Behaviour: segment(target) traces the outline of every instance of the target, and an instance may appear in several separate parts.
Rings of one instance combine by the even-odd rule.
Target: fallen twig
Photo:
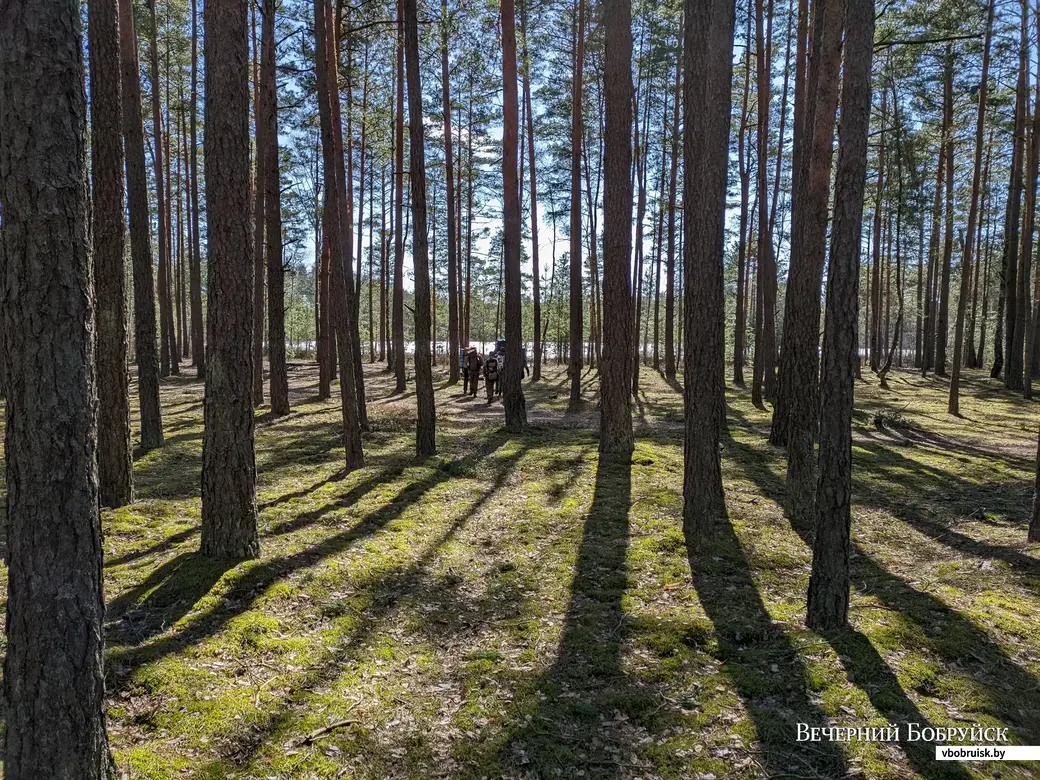
[[[294,743],[294,747],[310,744],[319,738],[342,727],[356,723],[357,721],[353,719],[345,718],[334,722],[319,728],[302,737]],[[350,706],[347,711],[349,712],[359,705],[361,700],[359,699]]]

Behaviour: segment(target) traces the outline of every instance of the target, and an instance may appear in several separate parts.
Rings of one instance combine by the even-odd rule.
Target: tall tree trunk
[[[809,59],[803,99],[804,115],[799,127],[802,136],[795,141],[794,194],[792,207],[791,262],[788,279],[778,382],[770,439],[773,444],[788,447],[787,510],[791,516],[801,519],[812,510],[812,487],[815,483],[813,448],[817,418],[818,358],[821,278],[826,254],[826,236],[834,127],[841,53],[841,37],[844,9],[842,0],[821,1],[813,5],[812,55]],[[769,270],[760,264],[761,273]]]
[[[983,368],[985,364],[985,354],[987,325],[989,310],[990,272],[992,252],[993,218],[993,212],[991,208],[987,214],[986,235],[984,242],[985,247],[983,251],[984,259],[981,284],[982,290],[982,302],[979,341],[976,362],[977,368]],[[985,199],[989,200],[989,194],[985,193]]]
[[[197,0],[192,0],[191,10],[192,16],[190,128],[191,145],[190,182],[192,209],[191,222],[193,253],[189,276],[192,344],[192,357],[197,370],[197,378],[205,379],[205,367],[204,328],[201,290],[201,253],[199,192],[197,170],[197,138],[198,68],[197,61],[198,39],[197,21],[198,17]]]
[[[776,400],[775,374],[776,342],[777,274],[769,220],[768,177],[769,131],[771,104],[771,86],[772,74],[771,51],[772,1],[769,5],[769,31],[765,29],[762,0],[755,0],[756,25],[756,84],[758,99],[757,122],[757,178],[758,229],[756,261],[761,292],[762,320],[761,338],[756,340],[755,363],[762,362],[762,370],[759,375],[765,399]],[[774,425],[777,416],[774,411]]]
[[[7,599],[6,650],[3,672],[5,777],[17,780],[44,778],[112,779],[115,769],[106,740],[104,711],[102,545],[96,453],[98,437],[94,307],[88,240],[87,116],[79,3],[68,0],[45,3],[5,3],[0,9],[0,200],[4,205],[0,249],[4,292],[3,323],[7,411],[5,430],[6,468]],[[94,62],[105,52],[115,57],[116,16],[114,0],[101,5],[96,0],[89,6]],[[118,109],[105,131],[105,145],[118,144]],[[111,180],[119,158],[100,161]],[[109,82],[104,98],[109,106],[120,98]],[[105,199],[108,212],[118,194],[109,188]]]
[[[252,56],[251,69],[253,81],[253,106],[255,146],[254,175],[252,181],[253,213],[253,299],[254,303],[251,340],[253,353],[252,373],[253,403],[258,407],[264,403],[263,370],[263,353],[265,266],[264,256],[265,236],[264,228],[265,210],[264,198],[266,191],[264,179],[266,168],[264,159],[268,145],[266,135],[267,129],[263,120],[266,113],[265,96],[261,88],[260,65],[261,57],[260,44],[256,28],[256,7],[251,5],[252,39]]]
[[[381,169],[381,211],[380,234],[381,238],[380,253],[380,295],[379,318],[379,362],[386,361],[387,314],[388,262],[390,234],[393,232],[387,229],[386,188],[386,169],[384,165]]]
[[[1037,463],[1036,477],[1034,484],[1034,492],[1031,517],[1028,529],[1027,539],[1029,543],[1035,543],[1040,542],[1040,436],[1038,436]]]
[[[458,253],[457,239],[459,228],[456,218],[454,150],[452,140],[452,121],[449,82],[448,5],[447,0],[441,0],[442,25],[441,36],[441,87],[445,164],[447,228],[447,285],[448,311],[449,385],[455,385],[459,379],[459,340]]]
[[[169,201],[175,204],[170,213],[176,215],[174,234],[175,249],[171,256],[175,259],[174,270],[175,283],[176,339],[178,356],[183,357],[183,350],[187,350],[187,341],[184,335],[185,321],[183,315],[183,276],[182,271],[184,263],[183,222],[181,183],[182,179],[181,165],[182,159],[181,146],[178,139],[184,136],[181,118],[184,96],[180,93],[178,100],[181,107],[177,111],[178,120],[176,125],[179,138],[172,141],[176,159],[173,175],[169,180],[171,191]],[[171,141],[170,134],[167,135],[168,146]],[[170,166],[168,149],[168,174]],[[171,225],[175,224],[172,217]],[[172,106],[169,113],[173,111]]]
[[[1020,312],[1016,320],[1016,330],[1021,322],[1023,334],[1023,390],[1025,399],[1032,399],[1032,381],[1034,369],[1033,291],[1030,287],[1035,284],[1040,285],[1040,280],[1033,280],[1032,261],[1032,251],[1037,195],[1037,179],[1040,162],[1040,76],[1037,80],[1037,98],[1034,108],[1032,130],[1029,137],[1026,170],[1025,192],[1026,206],[1023,224],[1021,263],[1018,276],[1019,280],[1018,304]],[[1040,29],[1040,14],[1035,14],[1037,28]]]
[[[201,552],[207,556],[250,559],[259,555],[255,486],[254,421],[252,387],[253,355],[251,338],[253,310],[249,140],[249,38],[246,0],[231,0],[206,8],[205,63],[205,173],[208,209],[208,353],[204,413]]]
[[[522,72],[523,96],[526,115],[528,154],[530,161],[530,209],[532,253],[533,313],[533,364],[531,381],[539,381],[541,377],[542,351],[542,326],[539,251],[536,161],[533,108],[531,90],[531,61],[529,56],[527,34],[528,0],[522,0],[521,13],[521,33],[523,40],[523,68]]]
[[[725,421],[724,354],[725,350],[724,257],[725,221],[731,104],[732,44],[735,21],[734,0],[686,0],[684,7],[684,184],[683,197],[684,221],[683,261],[685,282],[685,311],[684,402],[685,406],[683,524],[687,545],[711,535],[714,520],[725,516],[719,438]]]
[[[880,134],[878,157],[878,168],[875,192],[875,200],[872,229],[872,275],[870,289],[870,368],[876,372],[880,370],[883,351],[882,326],[882,253],[882,229],[885,197],[886,149],[887,134],[884,124],[887,118],[887,92],[882,89],[881,111],[882,130]],[[945,154],[945,135],[940,153]]]
[[[338,85],[330,93],[331,117],[336,158],[345,169],[343,175],[337,174],[337,183],[340,188],[337,198],[345,251],[344,255],[343,276],[344,292],[341,300],[346,302],[345,334],[350,341],[350,348],[348,352],[339,351],[340,356],[349,355],[354,366],[350,377],[354,384],[354,396],[360,429],[365,432],[368,428],[359,325],[358,287],[352,281],[353,265],[353,229],[352,214],[353,200],[352,99],[351,71],[353,34],[343,35],[342,30],[343,6],[342,0],[337,0],[334,13],[331,9],[328,14],[333,21],[329,26],[330,40],[328,46],[332,71],[329,76],[329,83]],[[340,65],[338,45],[343,39],[347,44],[347,123],[344,131],[338,76]],[[341,372],[341,383],[345,379]]]
[[[344,434],[345,462],[348,471],[363,467],[364,459],[361,438],[361,419],[354,372],[353,342],[350,336],[350,321],[353,308],[353,286],[349,281],[351,244],[348,214],[342,203],[346,196],[342,138],[337,120],[339,100],[337,73],[337,59],[330,0],[314,0],[316,80],[324,171],[326,233],[329,243],[329,310],[330,334],[334,332],[340,379],[341,411]]]
[[[142,103],[137,39],[134,24],[132,0],[119,0],[119,11],[123,121],[126,161],[129,226],[133,273],[135,334],[134,344],[137,367],[141,428],[141,449],[145,452],[163,446],[162,418],[159,391],[160,366],[157,348],[156,305],[151,241]]]
[[[330,289],[331,285],[331,240],[330,233],[334,222],[330,222],[329,216],[323,214],[323,226],[320,247],[320,260],[317,283],[317,295],[319,302],[319,314],[317,326],[317,359],[319,366],[319,383],[318,396],[319,400],[328,400],[331,396],[332,367],[334,358],[332,354],[332,327]],[[326,191],[325,198],[327,203],[328,195]]]
[[[1026,7],[1024,2],[1020,30],[1020,55],[1016,97],[1012,158],[1005,215],[1004,241],[994,343],[994,361],[991,371],[991,378],[997,378],[1004,373],[1005,386],[1009,386],[1010,373],[1004,371],[1006,346],[1010,368],[1010,355],[1015,326],[1018,284],[1017,279],[1019,225],[1020,221],[1025,132],[1028,109],[1027,91],[1028,79],[1027,63],[1028,25]]]
[[[416,452],[419,457],[431,456],[436,453],[436,424],[430,350],[430,275],[427,240],[426,183],[424,151],[425,146],[420,65],[417,0],[403,0],[404,41],[407,58],[407,78],[408,86],[411,207],[414,226],[412,249],[414,272],[414,302],[415,347],[414,360],[417,409]]]
[[[874,0],[846,0],[845,25],[845,55],[835,196],[822,359],[820,445],[812,568],[808,592],[807,625],[818,630],[839,629],[847,624],[850,595],[849,569],[852,479],[852,422],[859,272],[859,258],[871,98],[871,66],[874,38]]]
[[[676,373],[675,333],[675,265],[676,243],[676,210],[679,151],[679,123],[682,82],[682,59],[676,58],[672,122],[670,142],[670,169],[667,228],[667,240],[665,280],[664,367],[665,377],[670,380],[675,379]]]
[[[176,358],[171,347],[173,324],[172,308],[169,298],[170,276],[170,264],[168,240],[168,217],[165,186],[162,115],[159,80],[159,66],[157,44],[157,30],[158,24],[154,0],[149,0],[149,6],[151,26],[149,40],[152,121],[153,133],[153,169],[156,191],[156,211],[158,223],[158,250],[159,254],[158,277],[160,323],[160,376],[168,376],[171,372],[172,363]]]
[[[844,0],[819,0],[815,5],[813,48],[809,73],[805,133],[793,214],[796,221],[792,235],[794,246],[787,290],[779,387],[770,441],[787,444],[788,463],[786,489],[786,511],[795,523],[812,522],[816,472],[814,449],[818,420],[818,363],[821,281],[826,253],[829,196],[844,14]]]
[[[602,365],[600,387],[600,428],[599,451],[603,453],[631,453],[634,448],[631,411],[632,331],[630,272],[633,197],[632,170],[632,21],[631,0],[604,0],[605,47],[604,87],[605,93],[605,174],[603,267],[604,273],[603,305],[610,313],[604,321],[604,360]]]
[[[954,143],[953,120],[952,74],[954,65],[951,46],[947,44],[946,59],[944,70],[944,113],[943,124],[947,141],[945,146],[946,154],[945,174],[946,178],[946,212],[942,264],[939,281],[935,371],[937,375],[947,376],[947,348],[948,344],[950,285],[953,239],[953,149]]]
[[[1017,246],[1010,250],[1005,274],[1006,292],[1006,352],[1005,385],[1008,389],[1019,390],[1023,389],[1024,331],[1025,313],[1023,308],[1026,304],[1022,297],[1022,290],[1028,290],[1029,281],[1021,278],[1022,270],[1029,261],[1020,255],[1015,257]],[[1016,142],[1020,147],[1017,169],[1012,169],[1016,179],[1014,186],[1014,198],[1017,208],[1022,190],[1023,167],[1026,157],[1027,122],[1029,114],[1028,88],[1030,75],[1028,57],[1029,47],[1028,26],[1029,4],[1023,0],[1021,18],[1020,67],[1016,108]],[[1016,239],[1017,235],[1018,208],[1015,209]]]
[[[574,38],[575,42],[572,87],[571,124],[571,168],[569,254],[570,271],[569,310],[570,325],[569,366],[568,371],[570,378],[569,409],[576,411],[581,400],[581,388],[583,325],[582,252],[581,182],[582,148],[584,135],[583,120],[583,97],[585,0],[576,0]]]
[[[775,225],[778,211],[780,188],[783,166],[788,98],[790,83],[790,74],[792,65],[791,56],[791,44],[793,36],[794,14],[794,0],[790,0],[789,7],[788,27],[786,37],[786,48],[784,62],[784,71],[779,112],[779,121],[776,163],[774,172],[770,211],[769,227],[770,235],[775,236]],[[774,243],[778,248],[781,243],[782,230],[781,235]]]
[[[928,267],[926,276],[925,291],[924,322],[922,376],[926,376],[928,371],[935,366],[935,325],[937,300],[935,292],[937,276],[939,272],[940,232],[942,210],[944,171],[946,158],[945,149],[946,137],[940,139],[934,197],[931,219],[931,229],[928,253]]]
[[[972,287],[970,316],[968,320],[966,336],[967,340],[964,361],[965,367],[974,369],[979,367],[975,336],[976,332],[980,290],[980,281],[982,276],[983,254],[982,248],[984,215],[986,214],[988,205],[988,184],[992,151],[993,129],[989,131],[986,147],[986,154],[980,187],[979,217],[975,237],[974,263],[971,283]]]
[[[117,507],[130,503],[133,498],[132,462],[124,258],[126,228],[123,209],[124,173],[120,70],[112,65],[119,62],[118,0],[93,0],[88,6],[91,86],[90,95],[93,184],[93,252],[97,329],[96,363],[98,403],[97,444],[99,499],[102,506]]]
[[[328,101],[329,139],[334,176],[335,210],[339,222],[336,242],[332,246],[330,291],[338,359],[345,437],[349,442],[346,448],[346,463],[348,470],[364,466],[360,432],[367,429],[362,368],[360,364],[360,344],[354,299],[355,289],[351,280],[352,260],[352,232],[350,192],[346,179],[351,167],[345,164],[344,138],[338,78],[339,56],[337,52],[339,26],[334,15],[331,0],[324,0],[326,41],[323,50],[315,52],[324,59],[326,70],[325,91]]]
[[[517,80],[517,54],[514,0],[501,0],[501,17],[503,73],[503,192],[504,214],[503,251],[505,297],[505,325],[506,351],[503,375],[503,394],[506,428],[510,433],[522,433],[527,425],[526,405],[521,383],[522,364],[521,213],[517,158],[519,137]]]
[[[654,307],[653,354],[653,367],[656,372],[661,372],[660,349],[660,330],[661,320],[660,313],[662,274],[662,267],[664,236],[664,222],[668,156],[666,152],[669,130],[669,113],[668,109],[669,91],[665,90],[662,110],[661,163],[657,209],[657,223],[655,235]]]
[[[374,184],[375,162],[373,159],[369,165],[368,175],[369,179],[369,208],[370,216],[368,230],[368,329],[369,351],[369,363],[375,363],[374,289],[375,285],[374,266],[374,228],[375,224],[374,203]],[[380,245],[384,244],[380,238]]]
[[[270,373],[270,394],[271,410],[274,415],[286,415],[290,411],[285,338],[284,272],[282,245],[281,192],[276,70],[275,29],[276,0],[264,0],[262,27],[262,54],[260,88],[263,95],[260,105],[263,112],[264,137],[266,148],[262,157],[264,169],[263,181],[265,189],[264,202],[265,213],[263,223],[266,233],[266,265],[268,304],[268,346]]]
[[[639,333],[643,318],[645,248],[645,222],[647,203],[647,180],[650,101],[653,91],[650,85],[643,86],[642,70],[640,66],[633,101],[634,159],[633,166],[638,192],[636,200],[636,223],[634,255],[635,260],[632,281],[634,295],[632,316],[633,322],[630,344],[632,366],[630,374],[631,382],[630,391],[634,397],[638,396],[640,367],[642,358],[639,342]],[[647,59],[646,30],[644,29],[640,43],[640,59],[642,64]],[[641,91],[645,93],[645,107],[642,120],[639,115],[639,97]],[[647,75],[647,81],[652,81],[651,75]]]
[[[397,58],[397,97],[395,141],[395,239],[392,314],[392,344],[395,381],[395,393],[405,392],[406,375],[404,347],[404,313],[403,266],[404,262],[403,217],[404,183],[404,59],[403,22],[399,5],[397,23],[398,27]]]
[[[739,388],[745,385],[744,372],[746,345],[746,301],[747,289],[745,285],[746,268],[748,261],[748,214],[750,181],[750,145],[747,141],[749,122],[749,100],[751,77],[752,14],[748,13],[746,22],[743,85],[740,121],[737,137],[738,170],[740,189],[734,330],[733,381]]]
[[[185,258],[190,269],[194,262],[194,248],[191,231],[191,201],[187,121],[184,115],[184,98],[182,90],[181,96],[182,102],[179,113],[180,117],[180,153],[183,160],[183,174],[179,174],[179,194],[183,192],[184,202],[184,210],[180,214],[178,219],[181,247],[178,270],[180,327],[182,349],[181,356],[186,359],[191,359],[191,344],[190,321],[188,313],[190,293],[185,268]]]

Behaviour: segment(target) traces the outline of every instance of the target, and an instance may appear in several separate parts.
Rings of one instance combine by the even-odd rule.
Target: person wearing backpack
[[[484,364],[484,371],[485,383],[487,391],[487,400],[490,405],[494,399],[495,395],[501,393],[501,382],[502,356],[496,351],[489,354]]]
[[[484,364],[484,360],[475,347],[471,347],[466,350],[463,362],[464,390],[464,395],[469,395],[475,397],[478,387],[481,370]]]

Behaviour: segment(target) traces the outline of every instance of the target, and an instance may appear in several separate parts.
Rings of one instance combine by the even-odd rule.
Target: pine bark
[[[268,149],[267,128],[264,118],[267,114],[266,95],[261,86],[260,63],[262,58],[259,39],[256,32],[256,6],[251,6],[252,46],[253,109],[255,145],[253,176],[251,187],[253,215],[252,235],[253,247],[253,292],[252,349],[253,353],[252,370],[253,405],[259,407],[264,403],[263,358],[264,304],[265,290],[265,235],[264,224],[265,216],[266,170],[265,157]]]
[[[149,42],[152,121],[154,147],[153,152],[154,174],[156,190],[156,208],[158,232],[158,252],[159,256],[158,277],[160,321],[160,376],[179,373],[175,367],[179,361],[175,345],[173,309],[171,295],[171,264],[169,238],[170,233],[166,186],[168,178],[164,167],[163,120],[159,83],[159,66],[157,40],[158,28],[155,0],[149,0],[151,26]]]
[[[503,398],[506,428],[509,433],[522,433],[527,425],[526,405],[521,383],[522,371],[521,222],[520,187],[518,176],[518,157],[519,134],[517,80],[517,50],[514,0],[502,0],[501,11],[503,74],[503,201],[504,210],[503,261],[504,266],[506,358],[503,373]]]
[[[1019,254],[1015,257],[1015,247],[1008,255],[1005,275],[1006,321],[1005,329],[1006,349],[1004,373],[1005,387],[1015,390],[1023,389],[1025,301],[1021,292],[1028,289],[1029,279],[1022,279],[1022,270],[1028,261]],[[1028,26],[1029,4],[1022,1],[1019,76],[1016,109],[1015,142],[1020,148],[1014,186],[1016,206],[1019,200],[1023,185],[1023,173],[1026,155],[1025,140],[1027,136],[1029,67],[1028,56],[1029,49]],[[1016,208],[1016,239],[1019,209]]]
[[[971,195],[961,266],[961,282],[956,323],[953,362],[948,405],[948,413],[959,416],[959,393],[960,373],[963,360],[965,316],[971,285],[973,254],[973,240],[978,219],[980,194],[982,187],[982,174],[985,116],[987,103],[991,40],[995,4],[994,0],[989,0],[987,18],[976,124],[974,162]],[[1035,178],[1036,148],[1030,147],[1030,158],[1032,181],[1027,191],[1026,236],[1023,242],[1026,255],[1031,255],[1033,205],[1036,193]]]
[[[132,0],[119,0],[119,13],[122,87],[123,127],[126,161],[128,211],[132,266],[135,332],[134,341],[141,423],[141,450],[145,452],[163,446],[162,418],[159,391],[159,354],[157,348],[156,303],[152,253],[141,90],[137,40],[134,24]]]
[[[583,364],[583,325],[582,254],[581,182],[582,146],[584,133],[583,122],[583,97],[585,0],[575,0],[576,4],[574,37],[575,43],[572,85],[571,126],[571,154],[569,256],[570,270],[569,277],[569,312],[570,328],[568,373],[570,378],[569,407],[574,412],[581,402],[581,375]]]
[[[523,94],[526,115],[528,154],[530,161],[530,211],[532,248],[533,342],[533,366],[531,376],[532,383],[541,379],[542,349],[541,283],[539,258],[537,178],[535,150],[535,130],[531,89],[531,71],[532,65],[527,43],[527,22],[528,0],[522,0],[521,19],[523,43],[523,70],[522,74]]]
[[[739,388],[745,385],[744,371],[746,350],[746,332],[747,328],[746,309],[747,290],[745,283],[747,266],[750,261],[748,254],[748,234],[750,171],[750,144],[747,138],[749,122],[749,102],[751,75],[750,65],[752,34],[751,29],[752,15],[748,12],[746,25],[743,82],[740,121],[737,136],[737,153],[740,199],[738,226],[738,236],[735,311],[734,326],[733,381]]]
[[[124,172],[120,70],[112,64],[119,62],[118,0],[93,0],[88,6],[91,85],[90,97],[93,182],[93,259],[97,325],[98,451],[99,496],[102,507],[120,507],[133,500],[133,488],[128,359],[127,307],[124,265],[124,247],[126,235],[123,204]]]
[[[205,326],[203,318],[201,283],[201,252],[197,146],[198,61],[197,0],[192,0],[191,11],[192,16],[191,93],[189,119],[190,125],[191,151],[189,169],[191,196],[191,225],[193,250],[189,271],[189,287],[191,322],[192,357],[197,371],[197,378],[205,379],[205,357],[204,336]]]
[[[604,350],[600,384],[600,432],[599,449],[600,453],[623,454],[634,450],[631,407],[632,337],[632,294],[630,284],[630,263],[632,244],[633,185],[632,180],[632,116],[633,112],[632,57],[632,17],[631,0],[604,0],[605,50],[604,82],[605,100],[604,148],[604,191],[603,306],[609,313],[604,322]]]
[[[404,393],[406,382],[404,328],[404,292],[403,288],[404,270],[403,210],[404,192],[404,56],[403,21],[399,7],[397,23],[398,27],[397,58],[397,94],[395,138],[395,222],[392,307],[392,336],[393,368],[395,376],[395,393]]]
[[[682,61],[678,57],[676,61],[672,121],[670,143],[670,171],[669,178],[667,228],[667,243],[665,269],[664,365],[664,374],[667,379],[674,380],[676,375],[675,324],[675,267],[676,245],[676,209],[678,178],[679,144],[679,124],[682,82]]]
[[[286,415],[290,411],[285,338],[284,270],[283,263],[279,148],[275,37],[276,0],[263,0],[261,90],[265,97],[261,102],[265,129],[266,149],[263,156],[265,192],[264,196],[265,214],[263,222],[266,236],[266,260],[268,307],[268,343],[271,411],[275,415]]]
[[[1040,542],[1040,435],[1038,435],[1037,460],[1037,466],[1034,484],[1034,492],[1030,522],[1027,534],[1027,542],[1034,543]]]
[[[771,440],[775,444],[786,444],[788,460],[785,509],[794,522],[811,522],[816,471],[814,445],[817,435],[819,407],[818,360],[822,273],[825,262],[835,119],[841,58],[844,0],[819,0],[814,5],[814,30],[809,74],[804,145],[793,216],[796,220],[793,236],[795,242],[787,288],[779,384]]]
[[[924,302],[922,376],[926,376],[928,371],[934,367],[935,356],[936,282],[938,272],[940,235],[945,159],[945,136],[940,141],[936,173],[935,191],[931,219],[931,228],[928,252],[928,264],[925,283]]]
[[[852,472],[852,422],[858,305],[859,259],[871,99],[871,69],[874,39],[874,0],[845,0],[845,54],[837,167],[822,358],[820,443],[812,569],[808,591],[807,624],[817,630],[839,629],[847,624],[850,595],[850,543]]]
[[[1037,99],[1034,105],[1032,127],[1029,138],[1026,168],[1025,194],[1026,210],[1023,221],[1021,264],[1019,272],[1020,286],[1018,296],[1023,337],[1023,394],[1026,399],[1032,399],[1032,381],[1035,370],[1034,359],[1035,355],[1034,304],[1034,289],[1040,292],[1040,280],[1034,280],[1032,265],[1033,240],[1035,228],[1034,220],[1037,201],[1037,178],[1040,165],[1040,77],[1037,81]],[[1036,27],[1040,30],[1040,14],[1034,14]]]
[[[436,423],[430,349],[431,337],[430,314],[431,303],[427,224],[426,179],[424,150],[425,146],[420,61],[417,0],[403,0],[404,39],[407,67],[410,149],[409,155],[412,219],[414,227],[412,253],[414,271],[415,331],[414,363],[417,409],[416,452],[419,457],[427,457],[436,453]],[[457,359],[453,358],[449,364],[457,365]]]
[[[102,543],[97,472],[98,402],[94,365],[96,336],[88,238],[87,115],[79,2],[59,0],[46,3],[6,3],[0,6],[0,197],[3,206],[3,228],[0,232],[3,294],[4,376],[6,380],[6,453],[7,613],[4,669],[4,775],[11,780],[51,778],[98,780],[115,776],[107,741],[104,716]],[[106,15],[109,53],[114,47],[114,2],[101,9],[91,8],[91,23]]]
[[[441,0],[442,23],[441,44],[441,87],[445,164],[447,227],[447,258],[448,312],[449,384],[454,385],[459,381],[459,307],[458,284],[458,236],[459,228],[456,218],[455,181],[455,169],[450,92],[449,87],[448,0]]]
[[[253,321],[253,290],[252,219],[250,198],[249,79],[249,32],[246,0],[229,0],[207,7],[205,18],[205,174],[208,209],[208,348],[204,412],[201,552],[208,556],[239,559],[259,556],[254,441],[252,325]]]
[[[732,60],[731,51],[735,20],[734,0],[686,0],[684,32],[684,176],[683,207],[685,213],[683,251],[685,311],[684,400],[685,404],[683,526],[688,546],[709,536],[715,520],[724,517],[726,512],[721,471],[720,440],[725,419],[724,356],[724,240],[731,104]]]
[[[329,0],[314,0],[316,80],[324,171],[326,234],[329,239],[329,309],[330,335],[334,340],[340,378],[341,411],[344,433],[345,465],[348,470],[360,469],[364,464],[361,436],[361,416],[354,371],[353,341],[350,335],[350,321],[353,308],[352,287],[348,279],[351,265],[350,223],[344,203],[346,192],[342,140],[337,119],[339,102],[332,6]]]
[[[947,376],[947,354],[949,323],[950,282],[951,274],[953,239],[953,185],[954,179],[953,158],[953,97],[952,93],[953,65],[952,49],[948,45],[945,57],[944,76],[944,101],[943,124],[945,139],[945,175],[946,179],[945,204],[946,209],[942,261],[939,277],[938,304],[936,330],[935,373],[940,376]]]
[[[756,85],[758,101],[757,118],[757,178],[758,233],[756,243],[756,259],[761,296],[761,333],[755,347],[755,364],[761,363],[761,371],[756,374],[761,385],[761,393],[766,399],[777,400],[775,371],[777,347],[776,340],[777,272],[769,220],[768,173],[772,70],[771,61],[771,30],[766,31],[762,0],[755,0]],[[769,15],[771,28],[772,6],[771,1]],[[774,411],[774,422],[778,416]]]

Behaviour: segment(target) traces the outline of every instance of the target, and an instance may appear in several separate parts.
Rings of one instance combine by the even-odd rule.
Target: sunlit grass
[[[568,414],[566,376],[553,365],[538,385],[525,385],[533,430],[523,438],[504,435],[501,404],[465,399],[438,374],[438,455],[420,463],[413,458],[414,396],[394,397],[386,376],[373,366],[367,375],[372,432],[365,436],[367,468],[344,476],[337,403],[316,401],[316,372],[302,365],[292,369],[293,412],[275,420],[258,410],[257,453],[262,557],[236,566],[197,557],[202,384],[183,378],[163,385],[167,446],[136,460],[137,504],[104,514],[108,618],[109,731],[119,767],[133,777],[701,777],[988,776],[993,767],[935,763],[931,745],[795,743],[796,723],[858,725],[927,721],[934,725],[1001,724],[1022,744],[1040,744],[1040,559],[1023,542],[1032,481],[1035,422],[1032,407],[977,374],[966,383],[962,420],[945,415],[945,382],[896,371],[886,391],[870,380],[857,386],[852,624],[851,632],[822,637],[802,625],[811,548],[783,517],[784,454],[766,444],[769,416],[732,387],[723,453],[729,518],[706,549],[689,559],[681,533],[682,396],[647,369],[636,409],[637,450],[630,462],[599,462],[596,451],[596,375],[587,373],[585,409]],[[1003,765],[1003,776],[1028,776],[1029,767]]]

